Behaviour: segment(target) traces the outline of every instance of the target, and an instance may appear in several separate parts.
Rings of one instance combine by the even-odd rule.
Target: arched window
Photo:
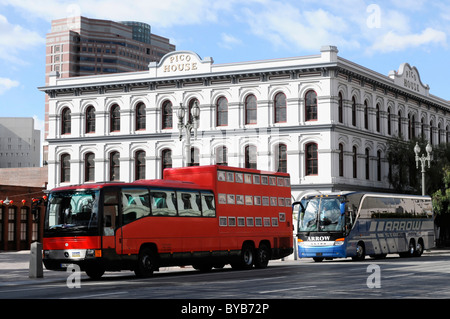
[[[164,169],[168,168],[172,168],[172,153],[170,149],[163,149],[161,155],[162,160],[161,171],[161,177],[163,177],[163,175]]]
[[[287,112],[286,101],[286,97],[284,93],[280,92],[281,93],[276,94],[274,101],[274,107],[275,123],[282,123],[287,121],[287,117],[286,116]]]
[[[85,171],[84,178],[85,182],[91,182],[95,180],[95,157],[94,153],[90,152],[88,153],[86,153],[84,157],[84,173]]]
[[[200,158],[199,150],[198,148],[192,147],[191,150],[190,159],[190,163],[187,164],[190,166],[199,166],[199,156]]]
[[[446,129],[446,143],[450,143],[450,126],[447,126]]]
[[[61,170],[61,182],[70,182],[70,155],[65,153],[60,156]]]
[[[354,145],[352,150],[353,152],[352,156],[353,166],[353,178],[357,178],[357,169],[358,171],[357,164],[357,147],[355,146]]]
[[[142,103],[137,104],[135,114],[135,124],[136,130],[145,130],[146,128],[146,117],[145,104],[141,102]]]
[[[257,100],[255,96],[253,95],[248,95],[245,101],[245,124],[256,124],[257,122]]]
[[[430,137],[429,139],[430,145],[434,145],[434,125],[433,121],[430,121]]]
[[[342,177],[344,176],[344,148],[343,144],[339,144],[339,176]]]
[[[85,133],[95,133],[95,109],[93,105],[87,107],[85,115]]]
[[[376,131],[379,132],[381,131],[381,127],[380,112],[380,106],[378,103],[376,106]]]
[[[381,181],[381,173],[382,175],[381,168],[381,160],[382,160],[381,156],[381,152],[379,149],[377,152],[377,181]]]
[[[279,144],[277,148],[277,153],[276,151],[277,158],[277,162],[278,166],[277,168],[277,172],[281,172],[286,173],[287,171],[287,146],[284,144]]]
[[[392,118],[391,112],[391,108],[388,108],[387,113],[388,113],[387,118],[387,130],[388,135],[391,135],[392,131],[391,126],[391,116]]]
[[[217,165],[221,165],[228,166],[227,157],[227,147],[225,146],[218,146],[216,150],[216,163]]]
[[[173,119],[172,102],[168,100],[164,102],[162,106],[162,129],[171,129],[173,126]]]
[[[438,132],[437,130],[438,134],[438,139],[437,143],[440,144],[441,144],[441,123],[439,123],[438,126]]]
[[[425,118],[422,118],[421,121],[421,136],[424,140],[426,138],[425,135]]]
[[[318,145],[315,143],[309,143],[305,145],[306,162],[305,164],[306,174],[307,176],[312,175],[318,175]]]
[[[109,158],[109,167],[110,177],[110,181],[119,181],[120,179],[120,153],[116,151],[112,152],[111,151]]]
[[[257,150],[256,146],[252,145],[249,145],[245,147],[245,168],[249,168],[256,169],[257,167]]]
[[[357,125],[356,118],[357,112],[356,99],[354,96],[352,99],[352,107],[351,111],[352,115],[352,125],[355,126]]]
[[[113,132],[120,131],[120,109],[119,105],[116,104],[112,106],[110,110],[110,131]]]
[[[338,119],[339,123],[343,123],[343,97],[341,92],[339,92],[338,97]]]
[[[62,117],[61,115],[62,120],[61,127],[61,134],[70,134],[71,132],[71,112],[69,108],[64,108],[62,112]]]
[[[364,101],[364,127],[365,129],[369,129],[369,111],[368,102],[366,101]]]
[[[145,161],[146,153],[145,151],[139,150],[140,151],[136,151],[135,156],[135,160],[134,158],[135,164],[135,180],[145,179],[145,171],[146,165]]]
[[[410,140],[414,138],[415,136],[415,119],[414,115],[408,114],[408,140]]]
[[[317,120],[318,118],[317,96],[316,92],[312,90],[311,90],[306,93],[305,98],[305,103],[306,121],[310,121]]]
[[[226,98],[224,97],[220,97],[217,101],[216,110],[216,114],[217,126],[227,126],[228,124],[228,102]]]
[[[401,110],[399,110],[398,115],[398,135],[399,137],[402,136],[402,114]]]
[[[370,178],[370,150],[367,148],[366,147],[365,154],[365,168],[366,180],[369,180]]]

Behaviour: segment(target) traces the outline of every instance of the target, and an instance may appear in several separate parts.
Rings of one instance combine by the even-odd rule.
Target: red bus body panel
[[[117,257],[129,258],[131,256],[137,257],[142,246],[150,244],[155,246],[159,255],[169,259],[173,256],[192,256],[197,253],[203,256],[218,254],[240,253],[244,242],[251,242],[256,249],[263,241],[272,251],[272,259],[277,259],[289,255],[293,250],[293,231],[290,182],[288,174],[214,165],[206,166],[166,169],[163,180],[141,180],[131,183],[116,183],[94,184],[59,188],[52,191],[92,188],[101,188],[109,186],[119,187],[146,187],[151,190],[161,188],[179,190],[213,191],[215,200],[215,217],[188,217],[150,216],[138,219],[130,223],[117,228],[113,236],[59,237],[44,238],[43,250],[94,249],[104,249],[103,260],[106,266],[111,252]]]

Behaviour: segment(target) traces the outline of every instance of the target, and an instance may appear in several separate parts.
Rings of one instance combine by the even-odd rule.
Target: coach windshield
[[[331,197],[313,197],[305,201],[304,210],[300,212],[298,230],[301,232],[340,232],[344,230],[345,222],[345,204],[341,198]]]
[[[69,191],[52,192],[49,197],[48,202],[45,224],[45,232],[49,235],[57,236],[60,232],[66,235],[70,232],[74,232],[78,235],[93,235],[98,233],[98,208],[99,190],[73,190]]]

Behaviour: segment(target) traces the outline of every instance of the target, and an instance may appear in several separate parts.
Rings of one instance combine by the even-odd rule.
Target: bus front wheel
[[[153,271],[157,268],[156,265],[156,255],[154,251],[152,249],[148,248],[144,248],[140,251],[139,255],[137,265],[134,271],[137,277],[146,278],[146,277],[150,277],[153,275]]]
[[[102,267],[98,265],[94,266],[92,266],[88,267],[85,271],[86,273],[90,278],[94,280],[98,280],[102,277],[105,272],[105,269]]]
[[[363,242],[358,242],[357,246],[356,247],[356,255],[351,258],[356,261],[361,261],[365,259],[365,247]]]

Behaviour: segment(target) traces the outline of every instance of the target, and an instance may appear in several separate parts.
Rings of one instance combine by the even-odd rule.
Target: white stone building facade
[[[339,57],[337,47],[324,46],[318,55],[282,59],[223,64],[215,64],[211,58],[202,59],[195,53],[188,51],[169,52],[159,63],[151,63],[148,71],[60,79],[56,73],[51,76],[48,85],[39,89],[49,94],[49,134],[46,141],[48,145],[49,188],[63,185],[115,180],[128,181],[143,178],[161,178],[164,166],[178,167],[186,165],[183,155],[185,138],[179,139],[177,111],[181,104],[189,108],[195,99],[201,107],[197,138],[191,140],[193,163],[201,165],[224,163],[230,166],[255,167],[261,170],[290,172],[294,199],[309,191],[364,190],[386,190],[390,188],[387,176],[389,169],[386,153],[389,140],[399,135],[407,139],[423,134],[433,144],[448,142],[450,127],[450,102],[429,94],[429,87],[421,82],[418,70],[406,63],[386,76]]]

